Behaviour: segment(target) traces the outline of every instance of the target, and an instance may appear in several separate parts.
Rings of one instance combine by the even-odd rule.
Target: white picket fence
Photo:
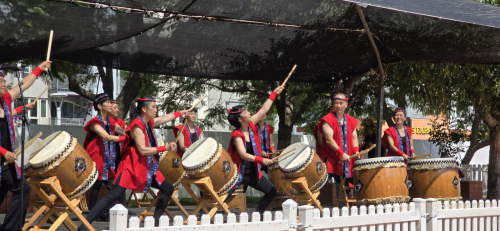
[[[351,207],[349,210],[346,206],[340,210],[336,207],[332,209],[324,208],[323,213],[311,206],[298,206],[293,200],[287,200],[283,205],[283,211],[275,212],[273,221],[271,212],[265,212],[262,222],[259,213],[254,212],[251,217],[251,222],[247,213],[241,213],[237,222],[235,214],[226,215],[226,224],[222,214],[217,214],[212,225],[207,214],[203,216],[199,225],[194,215],[190,216],[185,224],[182,216],[176,216],[171,225],[168,216],[162,216],[159,227],[154,227],[154,220],[151,216],[145,219],[144,226],[140,228],[140,223],[138,217],[131,217],[127,223],[127,209],[119,204],[111,209],[110,231],[158,231],[162,230],[171,231],[202,231],[206,230],[229,231],[248,231],[252,230],[265,231],[276,231],[280,230],[299,231],[327,230],[342,231],[458,231],[497,231],[500,227],[500,202],[495,200],[442,203],[435,199],[424,199],[416,198],[410,204],[402,203],[403,204]]]
[[[487,190],[488,170],[488,164],[481,165],[483,164],[475,165],[477,164],[471,165],[467,165],[465,164],[461,166],[461,168],[464,173],[465,177],[460,179],[466,181],[482,181],[483,189],[483,195],[486,196],[487,194]]]

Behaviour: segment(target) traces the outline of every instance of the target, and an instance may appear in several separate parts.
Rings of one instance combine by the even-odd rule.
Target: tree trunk
[[[128,112],[131,105],[132,101],[136,98],[140,91],[146,74],[134,72],[130,72],[130,73],[124,85],[122,90],[118,96],[116,100],[120,106],[120,111],[118,116],[119,118],[124,119]]]
[[[500,199],[500,132],[497,127],[490,127],[490,143],[491,141],[490,147],[489,160],[488,175],[487,198],[490,199]]]

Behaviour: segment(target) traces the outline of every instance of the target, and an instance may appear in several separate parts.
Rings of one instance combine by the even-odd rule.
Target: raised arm
[[[22,85],[23,91],[26,91],[34,82],[43,70],[50,68],[51,62],[52,61],[46,61],[41,64],[31,73],[27,76],[22,79]],[[13,100],[18,98],[20,95],[20,90],[17,84],[15,87],[8,91],[10,94]]]
[[[164,124],[173,120],[178,117],[182,115],[185,115],[189,113],[189,110],[184,110],[168,114],[158,117],[154,119],[154,127]]]
[[[280,85],[280,86],[276,88],[266,101],[262,106],[260,110],[251,117],[252,122],[255,124],[268,112],[273,103],[273,102],[278,94],[280,94],[283,90],[284,88],[285,87]]]

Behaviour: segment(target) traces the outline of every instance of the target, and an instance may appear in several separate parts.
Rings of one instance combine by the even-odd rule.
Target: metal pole
[[[363,13],[359,5],[355,4],[355,6],[363,26],[366,31],[369,41],[372,46],[376,56],[380,74],[380,85],[378,102],[377,111],[377,128],[376,151],[376,156],[380,157],[382,155],[381,150],[381,140],[383,120],[383,111],[384,89],[384,83],[385,73],[382,64],[379,52],[375,42],[369,28],[367,24]]]

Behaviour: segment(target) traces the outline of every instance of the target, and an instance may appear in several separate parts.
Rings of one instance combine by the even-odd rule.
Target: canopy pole
[[[376,156],[378,157],[382,156],[381,149],[381,138],[382,134],[383,116],[384,89],[384,83],[385,73],[382,64],[379,51],[368,26],[366,22],[365,18],[360,6],[356,3],[355,6],[363,26],[366,31],[369,41],[372,46],[376,56],[380,74],[380,85],[378,102],[377,113],[377,128],[376,151]]]

